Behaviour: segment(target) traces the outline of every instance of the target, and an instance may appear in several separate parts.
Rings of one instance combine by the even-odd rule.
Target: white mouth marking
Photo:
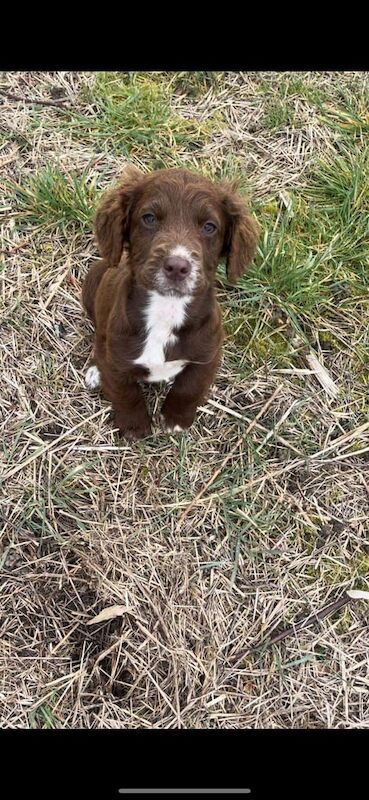
[[[96,366],[92,366],[88,368],[85,377],[85,382],[86,386],[90,389],[95,389],[100,386],[100,374],[99,370]]]
[[[186,306],[190,301],[190,297],[186,296],[175,297],[162,295],[155,291],[149,291],[149,304],[145,310],[146,326],[146,339],[141,356],[133,362],[137,365],[142,366],[149,370],[149,374],[144,380],[148,382],[154,382],[169,381],[182,371],[184,367],[188,362],[182,359],[171,361],[165,361],[165,351],[168,346],[176,343],[177,337],[174,331],[183,325],[186,315]]]
[[[176,433],[183,432],[184,429],[180,426],[179,425],[176,425],[172,426],[166,426],[165,428],[165,432],[168,433]]]

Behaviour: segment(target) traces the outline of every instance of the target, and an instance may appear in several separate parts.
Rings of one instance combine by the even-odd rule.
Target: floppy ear
[[[226,216],[227,224],[222,255],[226,257],[226,266],[227,276],[230,282],[235,282],[245,272],[246,268],[255,255],[258,236],[257,226],[252,217],[248,214],[243,200],[233,185],[222,184],[223,194],[223,208]]]
[[[134,166],[128,164],[123,173],[120,183],[105,195],[97,211],[95,218],[95,232],[101,256],[107,259],[111,266],[117,266],[121,258],[124,244],[128,240],[129,222],[129,215],[134,197],[134,193],[144,175]]]

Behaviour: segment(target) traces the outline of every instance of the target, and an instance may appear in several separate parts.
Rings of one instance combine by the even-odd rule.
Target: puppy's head
[[[192,172],[176,169],[162,170],[145,175],[133,167],[127,167],[119,185],[106,195],[96,215],[95,228],[101,254],[113,267],[119,264],[125,245],[129,248],[129,265],[137,285],[166,294],[188,295],[200,293],[212,283],[220,257],[226,257],[227,275],[232,283],[242,275],[255,252],[257,237],[255,224],[245,209],[243,201],[231,185],[224,183],[216,184]]]

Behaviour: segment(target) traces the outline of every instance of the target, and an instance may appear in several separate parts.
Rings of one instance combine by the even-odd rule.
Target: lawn
[[[347,590],[369,591],[369,74],[365,73],[18,73],[0,73],[1,391],[0,722],[2,727],[52,728],[336,728],[369,727],[369,599],[350,599]],[[96,251],[92,231],[93,209],[128,160],[144,170],[182,165],[213,178],[236,179],[261,229],[256,259],[237,286],[230,286],[220,264],[218,294],[226,332],[223,362],[216,383],[189,433],[165,436],[157,414],[162,390],[151,387],[149,398],[156,420],[153,436],[134,445],[117,439],[106,400],[85,390],[84,379],[94,333],[81,308],[81,285]],[[101,612],[113,606],[112,617],[94,621]]]

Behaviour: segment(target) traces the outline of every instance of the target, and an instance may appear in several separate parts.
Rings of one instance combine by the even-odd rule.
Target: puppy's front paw
[[[180,433],[186,431],[192,424],[194,420],[195,414],[191,413],[187,414],[180,414],[168,411],[164,406],[162,416],[163,424],[165,432],[170,433]]]
[[[115,415],[115,423],[119,431],[119,436],[124,438],[129,441],[136,441],[151,435],[152,431],[149,417],[145,418],[135,418],[131,416],[129,417],[121,413]]]
[[[164,422],[164,428],[166,433],[179,433],[184,432],[185,429],[183,428],[179,425],[178,424],[170,425]]]
[[[101,383],[100,372],[96,365],[91,365],[88,369],[85,376],[85,383],[88,389],[93,390],[99,388]]]

